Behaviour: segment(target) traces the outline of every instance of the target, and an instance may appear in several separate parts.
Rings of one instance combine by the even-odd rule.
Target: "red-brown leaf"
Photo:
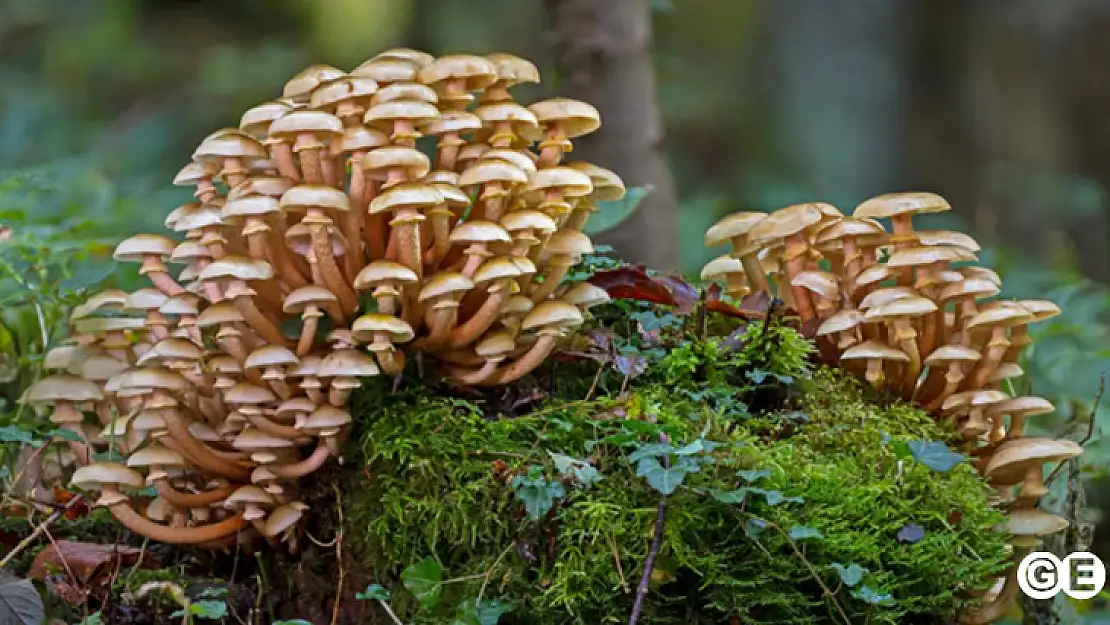
[[[764,291],[757,291],[743,298],[739,307],[721,300],[720,297],[721,289],[716,283],[709,285],[707,292],[706,309],[709,311],[749,321],[764,319],[769,308],[770,299]]]
[[[141,551],[135,548],[121,545],[103,545],[92,543],[63,540],[57,540],[43,549],[34,560],[28,574],[31,579],[45,580],[48,575],[68,574],[67,568],[72,571],[76,582],[84,585],[95,584],[108,576],[115,567],[117,558],[121,567],[130,567],[139,563]],[[145,568],[153,568],[154,564],[146,559],[139,565]]]
[[[680,316],[692,314],[695,310],[699,295],[696,289],[680,276],[661,276],[656,280],[667,286],[671,293],[675,301],[674,308],[672,314]]]
[[[663,282],[647,274],[646,269],[642,266],[625,266],[617,269],[600,271],[590,277],[589,282],[594,285],[606,290],[610,297],[617,299],[628,299],[672,306],[676,304],[676,298]]]

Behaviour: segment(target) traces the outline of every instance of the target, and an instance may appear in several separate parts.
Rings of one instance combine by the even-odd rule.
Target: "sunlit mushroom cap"
[[[822,220],[822,214],[815,203],[804,203],[789,206],[767,214],[764,219],[752,226],[748,234],[750,242],[784,239],[800,232]]]
[[[211,136],[203,141],[193,153],[193,160],[214,160],[218,162],[225,158],[264,159],[269,157],[266,148],[253,137],[241,131],[229,129],[229,131],[214,137]]]
[[[981,250],[981,246],[970,236],[961,232],[946,230],[933,230],[929,231],[916,231],[912,234],[920,246],[953,246],[963,248],[973,252],[977,252]]]
[[[495,359],[503,357],[516,348],[516,342],[513,334],[507,331],[496,331],[489,334],[476,345],[475,352],[478,356],[488,359]]]
[[[922,297],[907,297],[889,301],[883,304],[868,309],[864,317],[864,321],[874,321],[892,319],[900,317],[920,316],[937,311],[937,306],[932,300]]]
[[[510,232],[525,230],[531,230],[541,233],[553,233],[559,228],[556,222],[548,215],[540,211],[524,209],[512,211],[504,214],[500,220],[500,224]]]
[[[391,59],[400,59],[414,64],[419,67],[423,67],[434,61],[436,57],[433,55],[423,51],[406,47],[395,47],[384,51],[372,57],[372,60]]]
[[[203,357],[203,351],[199,346],[189,340],[171,337],[157,342],[141,357],[135,363],[141,367],[153,363],[162,362],[168,360],[182,360],[199,362]]]
[[[994,405],[988,410],[988,414],[1003,414],[1031,416],[1052,413],[1055,409],[1052,403],[1043,398],[1035,396],[1019,396],[1002,401]]]
[[[219,166],[213,163],[192,161],[180,169],[174,178],[172,184],[176,186],[191,186],[203,181],[211,179],[219,170]]]
[[[281,209],[300,212],[310,209],[328,209],[340,211],[346,211],[350,209],[349,197],[342,191],[325,185],[303,184],[291,188],[282,195],[279,202]]]
[[[527,139],[536,140],[543,136],[537,118],[531,111],[516,102],[505,101],[485,104],[476,108],[474,112],[485,126],[490,127],[497,123],[510,123],[516,132]]]
[[[1019,300],[1017,303],[1030,312],[1033,316],[1033,322],[1041,321],[1060,315],[1061,311],[1057,304],[1048,300]]]
[[[506,53],[491,53],[484,56],[488,61],[492,63],[495,69],[497,80],[509,86],[522,83],[540,83],[540,73],[533,63],[520,57]]]
[[[210,305],[200,312],[197,318],[197,326],[203,329],[223,324],[227,324],[243,322],[244,318],[233,303],[225,301]]]
[[[144,311],[157,310],[165,303],[168,298],[165,294],[158,290],[153,288],[142,288],[130,294],[125,301],[123,309],[127,311]]]
[[[414,284],[419,281],[417,275],[410,269],[402,264],[386,260],[375,260],[365,267],[359,272],[354,281],[354,289],[364,291],[384,283],[391,283]]]
[[[82,304],[75,307],[72,312],[71,319],[79,319],[90,315],[102,309],[115,310],[122,309],[126,304],[130,294],[118,289],[107,289],[90,297]]]
[[[481,220],[474,220],[465,222],[456,227],[449,235],[449,241],[456,243],[484,243],[497,242],[512,243],[512,238],[508,231],[500,225],[494,222]]]
[[[976,389],[954,394],[945,399],[942,405],[942,409],[946,411],[957,408],[973,408],[993,405],[1010,398],[1005,393],[991,389]]]
[[[514,258],[507,256],[499,256],[490,258],[483,263],[474,274],[472,278],[475,284],[481,284],[496,280],[500,280],[508,278],[515,278],[522,275],[521,269],[517,265]]]
[[[382,333],[388,335],[390,342],[403,343],[410,341],[414,338],[414,332],[411,326],[402,319],[395,316],[375,313],[369,313],[361,316],[354,321],[351,328],[352,335],[357,341],[365,343],[369,342],[373,339],[375,334]]]
[[[438,95],[432,87],[416,82],[405,81],[394,83],[381,87],[372,99],[374,104],[396,101],[413,101],[422,102],[433,105],[437,103],[439,99]]]
[[[309,508],[306,504],[299,502],[292,502],[276,507],[267,517],[263,529],[263,535],[269,538],[277,537],[290,528],[294,526],[303,516],[305,511]]]
[[[274,273],[271,265],[265,261],[246,257],[229,255],[217,260],[213,261],[200,272],[199,277],[200,281],[209,281],[225,279],[243,280],[243,281],[266,280],[272,278]]]
[[[816,332],[816,336],[823,336],[851,330],[856,327],[862,322],[863,316],[863,311],[852,309],[842,309],[825,319],[818,328]]]
[[[256,137],[265,137],[272,122],[292,111],[292,107],[285,103],[276,101],[262,103],[250,108],[242,115],[239,125],[240,130]]]
[[[83,490],[100,490],[105,486],[140,488],[144,486],[143,476],[138,472],[127,467],[123,463],[104,461],[91,464],[78,468],[73,474],[70,481],[71,484]]]
[[[886,264],[891,267],[912,267],[929,265],[933,263],[956,261],[965,258],[957,249],[946,246],[934,246],[932,247],[914,247],[894,252],[888,259]]]
[[[524,189],[524,193],[533,193],[557,189],[564,197],[580,197],[590,195],[593,191],[593,184],[589,176],[582,172],[572,168],[563,166],[557,166],[538,170],[530,175]]]
[[[962,345],[944,345],[936,349],[925,358],[924,363],[928,366],[937,366],[959,362],[975,362],[981,359],[982,355],[979,351]]]
[[[368,98],[377,91],[378,85],[372,78],[364,77],[345,77],[320,85],[311,92],[309,104],[312,108],[321,109],[334,113],[338,104],[361,98]]]
[[[372,78],[381,85],[390,83],[415,80],[419,67],[417,63],[409,59],[379,56],[368,60],[350,72],[351,76],[356,76]]]
[[[528,297],[521,295],[513,295],[507,302],[504,310],[504,314],[508,315],[517,314],[515,315],[526,314],[536,306]]]
[[[476,91],[484,88],[497,80],[497,70],[493,63],[485,58],[478,56],[463,54],[454,54],[440,57],[420,69],[417,76],[422,83],[439,86],[446,82],[459,80],[463,81],[463,91]]]
[[[133,369],[126,373],[120,383],[120,389],[159,389],[173,391],[188,391],[194,388],[192,384],[179,374],[167,369],[155,367]]]
[[[1034,437],[1022,437],[1005,441],[995,451],[982,473],[994,483],[1000,485],[1016,484],[1023,480],[1026,468],[1032,464],[1040,464],[1065,460],[1079,456],[1082,452],[1082,448],[1078,443],[1069,440]]]
[[[239,382],[224,392],[224,401],[229,404],[240,405],[255,405],[264,404],[276,401],[276,395],[268,388],[245,382]]]
[[[316,374],[321,377],[366,377],[378,375],[380,371],[373,359],[363,351],[355,349],[340,349],[332,352],[322,360]]]
[[[594,252],[592,244],[588,236],[580,231],[564,228],[552,234],[545,249],[551,253],[557,255],[564,255],[574,257]]]
[[[275,414],[279,419],[286,420],[291,420],[296,415],[300,413],[310,413],[318,407],[311,399],[304,397],[295,397],[281,403],[277,408]]]
[[[298,110],[289,113],[273,122],[269,129],[270,136],[288,140],[295,139],[297,135],[310,134],[317,137],[329,137],[341,134],[343,130],[342,122],[335,116],[327,112],[314,110]]]
[[[164,258],[169,257],[177,243],[165,236],[152,234],[139,234],[126,239],[117,246],[113,253],[113,258],[118,261],[125,262],[141,262],[148,256],[158,256]]]
[[[126,467],[148,467],[152,465],[181,466],[186,466],[185,458],[177,452],[164,447],[154,442],[146,447],[133,452],[128,457],[126,463]]]
[[[841,360],[854,360],[858,359],[873,360],[882,360],[898,362],[907,362],[910,358],[901,350],[874,340],[868,340],[846,350],[841,356]]]
[[[468,111],[444,111],[435,119],[427,124],[423,129],[425,133],[433,135],[441,135],[449,133],[465,133],[480,130],[482,126],[482,119],[477,115]]]
[[[422,178],[430,172],[430,162],[427,156],[413,148],[398,146],[385,146],[370,151],[363,157],[362,162],[363,169],[375,179],[385,179],[387,170],[400,168],[405,170],[409,179],[417,179]]]
[[[221,210],[221,218],[228,223],[236,223],[240,220],[249,217],[262,217],[280,212],[279,202],[270,196],[254,194],[242,196],[226,201]]]
[[[67,370],[75,369],[69,373],[79,374],[80,370],[80,363],[85,358],[86,349],[77,345],[60,345],[49,350],[46,354],[43,361],[43,367],[48,370]]]
[[[375,197],[370,203],[368,210],[370,214],[401,210],[407,208],[418,208],[430,207],[444,202],[443,195],[432,185],[416,182],[411,183],[402,183],[391,187]]]
[[[1034,508],[1021,508],[1011,510],[1007,513],[1005,520],[996,527],[996,531],[1013,537],[1012,543],[1017,546],[1034,546],[1039,544],[1041,537],[1057,533],[1067,528],[1070,524],[1066,519]]]
[[[297,288],[288,294],[283,302],[283,312],[294,314],[301,314],[308,306],[320,306],[338,302],[337,298],[332,292],[325,288],[313,285],[307,285]]]
[[[704,242],[707,247],[712,247],[728,243],[735,237],[747,237],[753,226],[767,217],[767,213],[759,212],[735,212],[723,217],[707,230],[704,237]]]
[[[573,327],[581,324],[585,321],[580,311],[576,306],[560,300],[546,300],[536,305],[523,319],[522,326],[523,330],[530,330],[538,328],[564,328]]]
[[[822,244],[841,239],[848,238],[882,235],[886,232],[881,225],[874,221],[850,217],[845,217],[820,229],[816,237],[816,244]]]
[[[251,369],[273,367],[283,367],[294,366],[300,361],[297,357],[291,350],[279,345],[266,345],[251,352],[247,357],[244,363],[245,369]]]
[[[857,288],[880,283],[896,275],[897,271],[885,264],[875,264],[860,272],[856,277],[855,284]]]
[[[588,309],[601,304],[611,301],[611,298],[606,290],[585,281],[571,283],[570,287],[558,298],[564,301],[583,309]]]
[[[496,160],[507,162],[514,165],[527,175],[530,175],[537,170],[536,164],[531,157],[525,151],[502,148],[495,148],[484,151],[478,158],[476,162],[482,162]],[[528,181],[525,179],[518,181],[522,183]]]
[[[999,382],[1003,380],[1018,378],[1024,375],[1024,371],[1021,366],[1016,363],[1010,362],[1003,362],[992,372],[988,378],[988,382]]]
[[[228,508],[241,508],[249,504],[262,505],[273,505],[275,502],[274,498],[260,487],[252,485],[244,485],[235,490],[224,502],[224,506]]]
[[[947,201],[937,194],[925,192],[903,192],[901,193],[889,193],[874,197],[863,202],[855,209],[853,216],[857,218],[870,218],[877,219],[888,218],[908,214],[920,214],[944,212],[952,209]]]
[[[804,271],[797,274],[791,282],[791,286],[799,286],[807,289],[815,293],[824,299],[836,301],[839,295],[839,286],[837,277],[833,273],[822,271]]]
[[[320,364],[322,360],[319,356],[309,355],[301,358],[299,365],[287,373],[288,376],[295,377],[307,377],[316,375]]]
[[[716,280],[724,278],[731,274],[744,274],[744,268],[741,261],[727,254],[716,257],[710,261],[701,269],[700,278],[703,280]]]
[[[423,100],[389,100],[387,101],[379,101],[370,107],[363,116],[363,123],[372,128],[388,132],[392,130],[395,120],[405,120],[419,127],[429,124],[439,117],[440,113],[436,106]]]
[[[966,266],[960,268],[958,271],[968,278],[977,278],[989,281],[997,286],[1001,287],[1001,277],[993,270],[986,267],[976,266]]]
[[[324,405],[316,408],[311,412],[306,420],[299,428],[308,432],[317,432],[346,426],[352,422],[352,418],[349,412],[330,405]]]
[[[332,66],[321,64],[314,64],[302,70],[287,81],[283,88],[282,97],[295,100],[306,101],[310,94],[322,84],[337,80],[346,76],[345,72]]]
[[[858,306],[861,310],[866,310],[900,299],[915,297],[919,297],[918,293],[910,287],[896,287],[885,287],[874,290],[861,300]]]
[[[613,171],[585,161],[573,161],[565,165],[588,174],[594,188],[591,198],[597,201],[614,201],[622,199],[626,194],[627,190],[623,180]]]
[[[439,272],[426,279],[418,297],[419,302],[447,295],[468,291],[476,286],[472,280],[461,274],[453,272]]]
[[[968,322],[968,329],[974,329],[986,326],[1010,326],[1023,323],[1027,323],[1033,320],[1033,315],[1027,310],[1019,306],[1000,306],[979,311]]]
[[[251,428],[245,430],[236,436],[232,443],[233,448],[243,450],[264,450],[285,448],[294,446],[292,440],[268,434],[257,428]]]
[[[78,403],[99,401],[103,399],[101,388],[94,383],[77,376],[68,374],[55,374],[41,379],[30,386],[19,401],[31,405],[39,405],[52,404],[56,402],[69,402]]]
[[[534,103],[528,106],[529,110],[534,113],[538,121],[543,125],[561,124],[566,137],[573,138],[594,132],[601,124],[600,115],[595,107],[587,103],[567,98],[552,98]]]
[[[332,154],[337,154],[370,150],[389,144],[389,137],[384,133],[375,129],[371,129],[361,125],[345,127],[343,135],[332,141]]]
[[[496,158],[482,158],[477,160],[463,171],[457,184],[461,187],[467,187],[496,182],[514,184],[522,184],[527,183],[529,174],[512,162]]]
[[[988,279],[973,277],[968,277],[961,281],[949,284],[942,288],[940,295],[941,300],[946,300],[958,297],[971,296],[977,299],[991,297],[998,294],[999,290],[999,286]]]

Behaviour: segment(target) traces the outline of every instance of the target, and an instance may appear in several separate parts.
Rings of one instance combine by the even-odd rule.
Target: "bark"
[[[652,191],[632,216],[612,231],[598,237],[599,242],[612,245],[619,257],[661,269],[673,269],[678,267],[677,208],[673,182],[662,153],[663,130],[658,104],[656,79],[651,56],[652,31],[650,0],[546,0],[546,8],[553,35],[554,56],[560,79],[556,94],[586,101],[597,107],[602,117],[602,128],[594,135],[575,140],[575,150],[564,160],[588,160],[617,172],[628,186],[652,186]]]

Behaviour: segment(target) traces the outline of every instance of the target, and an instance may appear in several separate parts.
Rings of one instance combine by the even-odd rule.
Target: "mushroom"
[[[987,412],[987,416],[1000,422],[1006,415],[1010,416],[1009,426],[1005,430],[1007,439],[1017,439],[1023,435],[1025,417],[1051,413],[1056,409],[1052,403],[1040,397],[1032,396],[1021,396],[1004,400],[993,405]]]
[[[952,208],[944,198],[932,193],[919,192],[886,193],[867,200],[859,205],[852,214],[854,218],[890,219],[892,226],[889,242],[899,251],[913,246],[918,241],[913,230],[912,216],[922,214],[930,214],[948,211]],[[912,267],[906,267],[899,273],[898,284],[902,286],[911,286],[914,280]]]
[[[269,345],[254,351],[248,356],[243,365],[245,370],[256,369],[264,369],[262,377],[282,400],[288,399],[293,395],[285,382],[285,372],[299,363],[298,356],[285,347],[278,345]]]
[[[942,403],[941,409],[951,418],[956,417],[962,413],[967,413],[966,419],[958,421],[958,428],[961,435],[969,442],[970,448],[974,449],[974,442],[990,430],[990,426],[984,414],[990,407],[1008,399],[1007,395],[999,391],[987,389],[979,389],[953,394]]]
[[[1021,484],[1021,489],[1014,504],[1014,508],[1026,508],[1034,506],[1039,498],[1048,492],[1044,484],[1044,463],[1066,460],[1079,456],[1083,450],[1079,444],[1069,440],[1031,437],[1024,437],[1005,441],[992,454],[982,473],[992,485],[1002,487]]]
[[[538,167],[547,168],[557,165],[565,154],[573,149],[570,139],[592,133],[601,126],[600,115],[595,107],[587,103],[567,98],[552,98],[531,104],[527,108],[535,115],[545,132],[545,138],[538,143],[540,154]]]
[[[945,345],[936,349],[925,359],[924,363],[930,370],[925,379],[916,389],[913,398],[924,404],[926,411],[933,412],[941,408],[944,402],[957,391],[964,376],[964,369],[971,366],[981,358],[981,354],[976,350],[962,345]]]
[[[199,278],[203,281],[218,281],[227,283],[226,296],[233,301],[235,306],[247,324],[265,340],[275,345],[285,345],[289,342],[283,336],[276,322],[268,315],[262,312],[253,299],[258,293],[247,285],[248,280],[261,286],[274,275],[272,268],[267,262],[235,256],[229,256],[209,264],[201,273]]]
[[[702,280],[721,280],[725,282],[724,294],[738,300],[751,292],[747,282],[745,269],[741,261],[726,254],[717,257],[711,260],[702,268],[700,276]]]
[[[164,236],[151,234],[139,234],[126,239],[117,246],[113,253],[113,259],[122,262],[141,262],[139,273],[151,280],[155,287],[167,296],[172,297],[184,294],[184,289],[169,274],[164,262],[172,253],[176,244],[172,240]]]
[[[382,371],[388,375],[397,375],[403,369],[404,361],[403,354],[396,350],[394,343],[406,343],[412,340],[415,335],[411,326],[403,320],[388,314],[373,313],[360,316],[354,321],[351,328],[352,336],[357,341],[370,344],[368,348],[374,355]]]
[[[283,304],[283,312],[290,314],[300,314],[302,321],[301,331],[296,350],[296,356],[301,357],[308,355],[312,349],[318,329],[320,317],[324,316],[322,309],[329,310],[341,318],[340,311],[335,310],[338,301],[334,294],[322,287],[309,285],[298,288],[287,295]]]
[[[922,297],[903,297],[868,309],[864,317],[864,323],[884,322],[890,325],[892,332],[890,339],[892,345],[896,344],[908,358],[905,374],[902,384],[902,393],[906,396],[912,394],[921,372],[921,358],[916,341],[917,333],[913,326],[912,318],[927,316],[936,311],[938,306],[932,301]]]
[[[80,405],[101,402],[104,398],[103,392],[97,385],[79,377],[68,374],[54,374],[37,381],[29,387],[20,399],[20,403],[32,406],[54,406],[49,420],[61,428],[76,433],[78,440],[66,440],[79,465],[83,466],[91,462],[93,450],[81,426],[85,417],[79,409]]]
[[[294,110],[273,121],[268,130],[269,136],[285,145],[292,145],[292,153],[296,155],[299,162],[301,175],[295,178],[311,185],[326,184],[324,165],[328,161],[322,157],[330,146],[332,138],[343,133],[343,125],[339,118],[324,111],[312,110]],[[285,158],[285,148],[272,152],[279,167],[289,169],[287,164],[283,165],[281,159]]]
[[[1010,347],[1010,342],[1007,335],[1007,329],[1012,326],[1033,321],[1033,315],[1026,309],[1017,305],[1009,306],[1002,305],[984,309],[968,320],[965,331],[971,333],[989,330],[990,334],[983,353],[983,357],[972,370],[962,384],[962,388],[980,388],[986,385],[991,375],[1000,363]]]
[[[358,308],[357,298],[347,282],[335,258],[332,238],[339,238],[334,228],[334,216],[342,215],[350,209],[350,203],[347,195],[337,189],[320,185],[299,185],[290,189],[281,196],[280,205],[285,211],[305,212],[300,224],[307,227],[311,240],[311,248],[323,282],[316,285],[326,288],[338,297],[343,314],[348,314]],[[286,232],[287,238],[292,229]]]
[[[380,371],[374,360],[361,351],[354,349],[337,349],[324,358],[319,365],[316,376],[323,378],[330,378],[328,400],[334,407],[341,407],[345,405],[351,391],[360,386],[359,377],[369,377],[379,375]]]
[[[866,360],[866,380],[877,390],[881,388],[885,379],[883,367],[883,362],[893,362],[897,363],[908,362],[909,358],[905,353],[898,349],[874,340],[869,340],[862,343],[852,346],[841,355],[841,360]]]
[[[731,241],[732,249],[732,254],[738,258],[742,264],[748,280],[757,290],[761,290],[771,296],[772,292],[763,268],[760,264],[758,258],[758,250],[749,248],[750,239],[749,234],[752,228],[766,217],[767,213],[757,212],[738,212],[727,215],[707,230],[703,241],[707,247],[714,247]],[[746,252],[741,255],[741,249]]]
[[[493,64],[496,74],[496,80],[486,87],[479,101],[484,103],[508,101],[512,100],[512,96],[508,93],[508,89],[518,84],[527,83],[540,83],[540,76],[538,70],[534,64],[527,60],[508,53],[492,53],[485,55],[486,60]]]
[[[804,230],[822,220],[822,214],[816,205],[809,203],[792,205],[771,213],[751,227],[748,234],[750,243],[760,242],[783,241],[785,245],[784,254],[786,280],[791,287],[795,307],[803,324],[814,317],[815,313],[812,302],[806,289],[792,284],[795,277],[806,269],[806,259],[809,247]]]
[[[528,294],[529,298],[537,305],[553,293],[565,277],[570,268],[579,261],[582,255],[592,253],[593,249],[592,243],[587,235],[578,231],[563,228],[559,230],[552,235],[546,246],[546,250],[550,255],[547,269],[544,273],[542,282],[534,286]]]

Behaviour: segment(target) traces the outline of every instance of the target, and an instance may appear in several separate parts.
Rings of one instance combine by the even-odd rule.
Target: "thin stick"
[[[387,601],[379,599],[378,602],[386,612],[393,622],[397,625],[404,625],[403,623],[392,610]]]
[[[345,577],[345,568],[343,562],[342,541],[344,529],[344,517],[341,494],[338,487],[333,483],[333,488],[336,497],[339,526],[335,540],[336,558],[339,569],[336,595],[333,604],[331,625],[336,625],[339,615],[341,599],[343,595],[343,589]]]
[[[34,531],[24,539],[10,552],[0,561],[0,569],[4,568],[20,553],[24,550],[32,543],[55,521],[71,509],[78,503],[83,500],[83,496],[78,494],[63,506],[54,512],[46,519],[36,527]]]
[[[480,608],[482,598],[492,575],[501,561],[515,545],[515,542],[510,544],[501,553],[490,568],[484,575],[484,579],[477,596],[476,605]]]
[[[644,564],[644,571],[638,586],[636,597],[628,625],[636,625],[643,608],[643,602],[649,590],[650,579],[654,562],[660,548],[662,536],[664,529],[666,514],[666,496],[661,496],[659,502],[654,536]]]
[[[1081,446],[1085,445],[1093,436],[1095,425],[1095,420],[1105,391],[1106,383],[1106,374],[1104,372],[1100,374],[1100,381],[1089,416],[1088,427],[1086,434],[1077,442]],[[1044,480],[1044,485],[1048,487],[1067,463],[1060,463],[1054,469],[1047,479]]]

